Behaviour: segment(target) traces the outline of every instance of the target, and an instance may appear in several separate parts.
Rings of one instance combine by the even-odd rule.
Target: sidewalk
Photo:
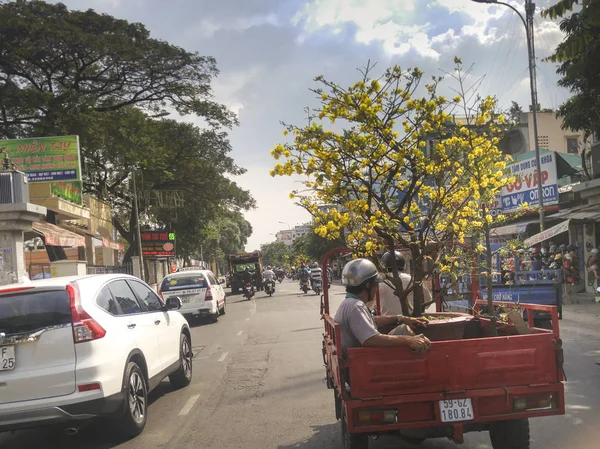
[[[570,321],[576,321],[580,326],[596,330],[600,329],[600,304],[595,303],[594,295],[590,293],[571,294],[570,297],[574,302],[573,303],[568,299],[563,299],[563,315],[565,320]]]

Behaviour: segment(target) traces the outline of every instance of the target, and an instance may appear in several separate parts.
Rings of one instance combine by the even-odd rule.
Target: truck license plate
[[[0,371],[10,370],[14,369],[16,365],[15,350],[15,346],[0,346]]]
[[[472,404],[472,400],[469,398],[464,399],[446,400],[439,401],[440,413],[441,422],[453,422],[473,420],[474,416]]]

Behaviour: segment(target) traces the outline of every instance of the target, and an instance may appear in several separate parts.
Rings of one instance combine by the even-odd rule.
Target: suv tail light
[[[205,301],[212,301],[213,299],[212,291],[210,286],[208,286],[207,289],[205,297]]]
[[[81,304],[80,293],[78,285],[75,283],[71,283],[66,286],[70,301],[70,306],[73,330],[73,338],[75,344],[94,340],[102,338],[105,336],[106,332],[83,308]]]

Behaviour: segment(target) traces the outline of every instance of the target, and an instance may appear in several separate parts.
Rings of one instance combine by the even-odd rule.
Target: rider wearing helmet
[[[322,279],[322,271],[320,267],[318,262],[314,262],[311,266],[310,270],[311,288],[315,289],[314,288],[314,282]]]
[[[390,279],[380,283],[379,287],[381,310],[381,315],[401,315],[402,311],[400,299],[395,293],[396,289]],[[406,265],[406,261],[403,255],[398,251],[394,251],[396,266],[402,285],[403,290],[407,289],[413,283],[410,274],[404,272]],[[388,251],[382,256],[381,260],[388,273],[392,274],[393,270],[392,265],[392,253]],[[423,285],[424,301],[428,303],[431,299],[431,292]],[[414,293],[410,292],[407,299],[411,305],[413,302],[413,294]],[[410,320],[408,317],[404,319]]]
[[[416,352],[427,352],[430,348],[431,342],[423,335],[415,336],[413,330],[408,331],[410,335],[391,335],[381,334],[378,330],[378,326],[402,325],[402,317],[397,315],[379,316],[373,316],[367,306],[376,296],[378,285],[378,271],[375,265],[367,259],[359,258],[346,263],[342,273],[342,283],[346,288],[346,297],[337,310],[334,319],[340,326],[343,352],[346,356],[347,349],[361,346],[374,347],[407,346]],[[415,319],[414,326],[425,327],[427,322],[421,319]]]
[[[270,265],[269,265],[263,273],[263,278],[265,282],[274,282],[275,278],[275,274]]]

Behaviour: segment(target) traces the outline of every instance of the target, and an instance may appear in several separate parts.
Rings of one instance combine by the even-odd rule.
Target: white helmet
[[[343,286],[356,287],[371,279],[376,278],[378,274],[378,271],[374,263],[373,263],[367,259],[361,258],[352,260],[345,265],[341,276]]]
[[[594,255],[599,253],[599,250],[596,248],[594,248],[590,250],[590,253]]]

